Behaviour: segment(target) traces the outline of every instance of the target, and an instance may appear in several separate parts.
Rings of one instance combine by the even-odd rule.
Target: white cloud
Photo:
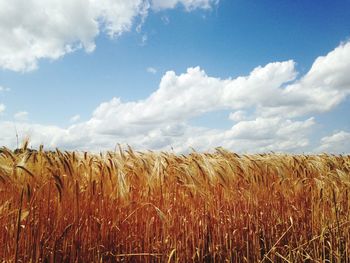
[[[185,151],[192,147],[199,150],[205,150],[221,146],[237,151],[259,152],[264,151],[283,151],[296,152],[309,151],[311,147],[309,137],[317,121],[309,115],[315,112],[330,111],[349,95],[350,42],[341,45],[325,56],[317,58],[309,72],[297,79],[294,61],[276,62],[257,67],[246,76],[223,79],[211,77],[198,67],[188,69],[185,73],[178,75],[173,71],[166,72],[160,81],[159,88],[143,100],[124,102],[119,98],[114,98],[109,101],[101,103],[93,112],[91,118],[87,121],[74,124],[65,129],[53,126],[33,125],[22,123],[18,128],[21,133],[33,137],[32,141],[71,149],[89,149],[100,150],[113,148],[116,143],[126,143],[138,149],[163,149],[168,150],[172,147],[177,151]],[[227,119],[233,121],[230,129],[215,129],[191,126],[190,120],[205,113],[227,109],[233,112]],[[7,144],[11,145],[15,143],[12,133],[8,131],[10,123],[0,122],[0,136],[3,143],[8,138]],[[331,151],[339,150],[332,140],[325,138],[322,142],[324,149]]]
[[[276,101],[275,105],[262,105],[260,110],[266,115],[270,115],[281,114],[293,117],[313,113],[320,113],[332,110],[344,100],[350,93],[350,42],[342,44],[326,55],[318,57],[313,64],[309,72],[299,80],[294,82],[283,89],[279,97],[274,96],[272,99]]]
[[[350,152],[350,132],[340,131],[329,136],[323,137],[321,140],[321,144],[317,151],[322,152],[344,153],[349,154]]]
[[[70,118],[70,122],[73,123],[78,122],[76,121],[80,120],[80,115],[78,114],[76,115],[75,115]]]
[[[35,124],[31,124],[23,122],[15,122],[17,123],[5,121],[0,123],[0,128],[1,132],[0,141],[0,145],[5,145],[9,147],[13,148],[17,147],[16,136],[16,129],[19,136],[20,141],[24,139],[29,136],[31,143],[34,147],[38,147],[40,144],[44,143],[46,147],[50,148],[54,148],[58,145],[63,146],[66,139],[65,136],[67,136],[67,131],[63,129],[53,126]],[[73,140],[72,143],[73,146]]]
[[[145,46],[147,44],[148,38],[147,34],[144,34],[143,36],[142,34],[140,46]]]
[[[99,33],[99,28],[96,15],[92,8],[93,8],[91,1],[78,0],[72,1],[66,1],[54,0],[50,1],[40,0],[15,0],[13,1],[0,1],[0,32],[1,36],[0,43],[0,66],[3,68],[17,71],[32,70],[37,67],[37,60],[43,58],[56,59],[76,49],[83,47],[87,51],[91,51],[95,48],[94,37]]]
[[[123,103],[119,98],[115,98],[108,102],[102,103],[94,112],[91,123],[100,123],[109,122],[99,126],[104,127],[108,126],[108,133],[118,130],[126,125],[139,125],[144,127],[161,124],[164,122],[175,122],[184,121],[207,112],[225,109],[241,109],[263,105],[271,105],[270,101],[272,97],[281,97],[282,89],[279,88],[282,84],[295,78],[294,64],[292,61],[271,63],[263,67],[259,67],[253,70],[249,76],[223,80],[207,76],[205,72],[198,67],[194,68],[189,68],[186,73],[179,75],[172,71],[167,71],[162,78],[158,89],[146,99],[135,102]],[[105,127],[102,131],[106,132]]]
[[[148,67],[146,70],[148,73],[155,74],[157,73],[157,69],[153,67]]]
[[[151,6],[148,0],[52,0],[13,0],[9,1],[0,0],[0,68],[18,71],[28,71],[37,69],[39,59],[48,59],[55,60],[78,49],[83,49],[87,52],[92,52],[95,48],[95,38],[102,31],[112,37],[116,37],[131,29],[136,19],[141,20],[136,31],[141,31],[141,25],[147,16]],[[184,5],[187,11],[197,8],[209,8],[213,2],[208,0],[182,0],[177,2]],[[173,4],[168,4],[161,6],[156,2],[151,5],[160,9],[173,8]]]
[[[197,8],[208,9],[212,8],[212,6],[218,4],[219,0],[152,0],[152,7],[156,10],[171,8],[175,8],[177,5],[182,4],[188,12],[189,11],[190,11]]]
[[[24,111],[19,111],[21,112],[18,112],[14,114],[14,118],[17,120],[23,121],[27,120],[28,116],[28,112]]]
[[[236,122],[238,122],[244,120],[247,118],[246,113],[245,111],[239,110],[231,113],[230,112],[229,119]]]

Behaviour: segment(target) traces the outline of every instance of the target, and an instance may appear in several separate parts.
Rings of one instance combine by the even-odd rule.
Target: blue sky
[[[331,1],[165,0],[135,0],[125,1],[119,0],[21,1],[0,0],[0,45],[0,145],[16,147],[16,128],[21,138],[29,137],[34,148],[42,143],[49,147],[84,150],[100,150],[113,149],[117,143],[128,144],[138,149],[171,150],[185,152],[191,147],[200,150],[209,150],[219,146],[241,152],[279,151],[284,152],[321,152],[350,153],[350,147],[350,73],[350,0]]]

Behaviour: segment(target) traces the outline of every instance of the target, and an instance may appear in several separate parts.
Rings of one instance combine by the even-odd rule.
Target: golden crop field
[[[79,152],[44,151],[42,147],[36,151],[27,149],[26,143],[22,149],[14,151],[4,148],[0,148],[0,259],[4,262],[350,262],[350,156],[332,155],[304,155],[270,154],[239,155],[219,148],[213,153],[193,153],[184,155],[162,152],[137,152],[129,149],[99,154]]]

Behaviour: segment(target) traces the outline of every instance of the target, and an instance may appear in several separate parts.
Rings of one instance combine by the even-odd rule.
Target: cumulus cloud
[[[339,131],[329,136],[323,137],[321,140],[321,144],[317,151],[323,152],[344,153],[349,154],[350,152],[350,133],[345,131]]]
[[[244,76],[233,79],[222,79],[210,77],[198,67],[188,69],[186,73],[178,75],[173,71],[167,71],[162,78],[158,89],[145,100],[134,102],[124,103],[118,98],[114,98],[109,102],[103,103],[95,110],[92,120],[100,122],[106,119],[117,118],[112,122],[116,125],[109,125],[111,131],[123,124],[143,125],[167,122],[171,121],[175,122],[184,121],[207,112],[228,109],[240,111],[248,109],[255,109],[255,115],[263,118],[279,117],[290,118],[301,117],[307,114],[329,111],[338,105],[349,95],[350,89],[350,42],[338,47],[326,56],[317,58],[310,71],[300,79],[296,79],[297,73],[295,69],[295,63],[291,61],[270,63],[265,66],[255,68],[248,76]],[[337,76],[335,81],[332,72]]]
[[[316,59],[308,73],[299,80],[289,85],[282,90],[281,96],[284,98],[288,98],[289,103],[284,103],[286,101],[275,97],[272,99],[278,99],[276,107],[271,107],[271,105],[262,105],[261,109],[267,115],[282,114],[295,117],[311,113],[320,113],[332,110],[335,107],[341,103],[350,93],[350,76],[349,72],[350,68],[350,42],[342,44],[329,53],[325,56],[321,56]]]
[[[186,132],[188,136],[183,136],[184,141],[178,141],[174,140],[174,149],[179,152],[186,152],[190,146],[198,150],[205,151],[221,146],[237,152],[256,152],[279,151],[297,152],[309,145],[308,134],[311,132],[315,122],[313,118],[302,121],[283,120],[282,118],[259,118],[247,121],[242,121],[234,125],[228,130],[214,130],[202,128],[189,128]]]
[[[150,8],[157,9],[174,8],[178,3],[184,5],[187,11],[199,8],[208,9],[213,3],[209,0],[196,0],[164,1],[164,5],[157,1],[141,0],[52,0],[48,1],[44,0],[0,0],[0,68],[18,71],[28,71],[37,69],[39,59],[48,59],[55,60],[78,49],[83,49],[87,52],[92,52],[95,48],[95,39],[101,31],[114,38],[131,29],[136,19],[140,20],[139,29],[147,16]]]
[[[109,101],[101,103],[93,112],[91,118],[87,121],[73,124],[65,129],[53,126],[33,125],[23,123],[17,128],[37,142],[52,146],[58,146],[68,149],[88,149],[101,150],[113,148],[116,143],[125,143],[140,149],[175,150],[183,153],[191,147],[200,150],[206,150],[221,146],[240,152],[286,151],[293,152],[309,151],[311,147],[309,137],[315,127],[316,119],[310,116],[311,114],[329,111],[338,105],[349,95],[350,87],[349,75],[350,65],[350,42],[342,44],[326,55],[316,59],[311,68],[304,76],[298,77],[294,61],[275,62],[254,68],[248,75],[235,78],[222,79],[208,76],[200,67],[189,68],[185,73],[179,75],[172,71],[165,72],[157,89],[144,100],[124,102],[119,98],[114,98]],[[206,127],[197,127],[190,124],[192,119],[206,113],[221,110],[232,111],[227,120],[231,122],[231,129],[213,129]],[[11,140],[8,144],[14,144],[14,139],[9,130],[10,123],[2,122],[0,126],[2,141]],[[324,138],[321,142],[325,150],[341,150],[334,142],[337,136],[330,138]],[[350,146],[344,143],[346,150]]]
[[[88,124],[95,127],[97,132],[113,134],[122,132],[121,127],[128,127],[140,126],[141,131],[165,123],[178,122],[182,122],[207,112],[225,109],[240,109],[262,104],[268,104],[272,96],[278,93],[282,92],[279,88],[282,84],[294,78],[295,74],[292,60],[285,62],[270,63],[264,67],[259,67],[253,70],[249,76],[223,80],[207,76],[205,72],[198,67],[188,69],[186,73],[178,75],[173,71],[168,71],[162,78],[158,89],[146,99],[135,102],[130,102],[124,103],[118,98],[113,98],[111,101],[103,103],[95,110],[91,119]],[[131,132],[136,130],[131,128]]]
[[[30,138],[31,144],[37,147],[42,143],[45,143],[45,146],[53,148],[59,145],[60,146],[64,144],[65,140],[70,138],[64,138],[67,134],[67,130],[54,126],[43,125],[35,124],[31,124],[24,122],[15,122],[17,123],[6,121],[0,122],[1,135],[0,138],[0,145],[4,145],[13,148],[17,147],[16,137],[16,133],[18,133],[19,139],[23,140],[28,137]]]
[[[92,8],[93,4],[89,1],[80,0],[68,1],[52,0],[54,1],[15,0],[13,1],[0,1],[0,32],[1,36],[0,43],[0,66],[3,68],[17,71],[32,70],[36,68],[38,59],[45,58],[56,59],[79,48],[85,48],[86,51],[92,51],[95,47],[93,39],[99,33],[99,28],[96,15]]]

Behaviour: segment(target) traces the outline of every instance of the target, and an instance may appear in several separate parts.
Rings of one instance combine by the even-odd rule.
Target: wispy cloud
[[[171,8],[175,8],[177,5],[182,4],[188,12],[198,8],[207,9],[211,9],[213,6],[218,4],[220,2],[217,0],[153,0],[152,3],[152,8],[156,10],[166,9]]]
[[[148,35],[147,34],[143,34],[141,38],[140,46],[145,46],[147,43],[148,39]]]
[[[146,70],[148,73],[155,74],[157,73],[157,69],[153,67],[148,67]]]
[[[168,25],[170,23],[170,19],[169,16],[164,15],[164,16],[161,17],[161,19],[164,25]]]
[[[79,114],[72,116],[70,119],[70,123],[74,123],[80,120],[80,115]]]
[[[28,119],[28,117],[29,113],[26,111],[21,111],[14,114],[14,116],[15,120],[24,121]]]

